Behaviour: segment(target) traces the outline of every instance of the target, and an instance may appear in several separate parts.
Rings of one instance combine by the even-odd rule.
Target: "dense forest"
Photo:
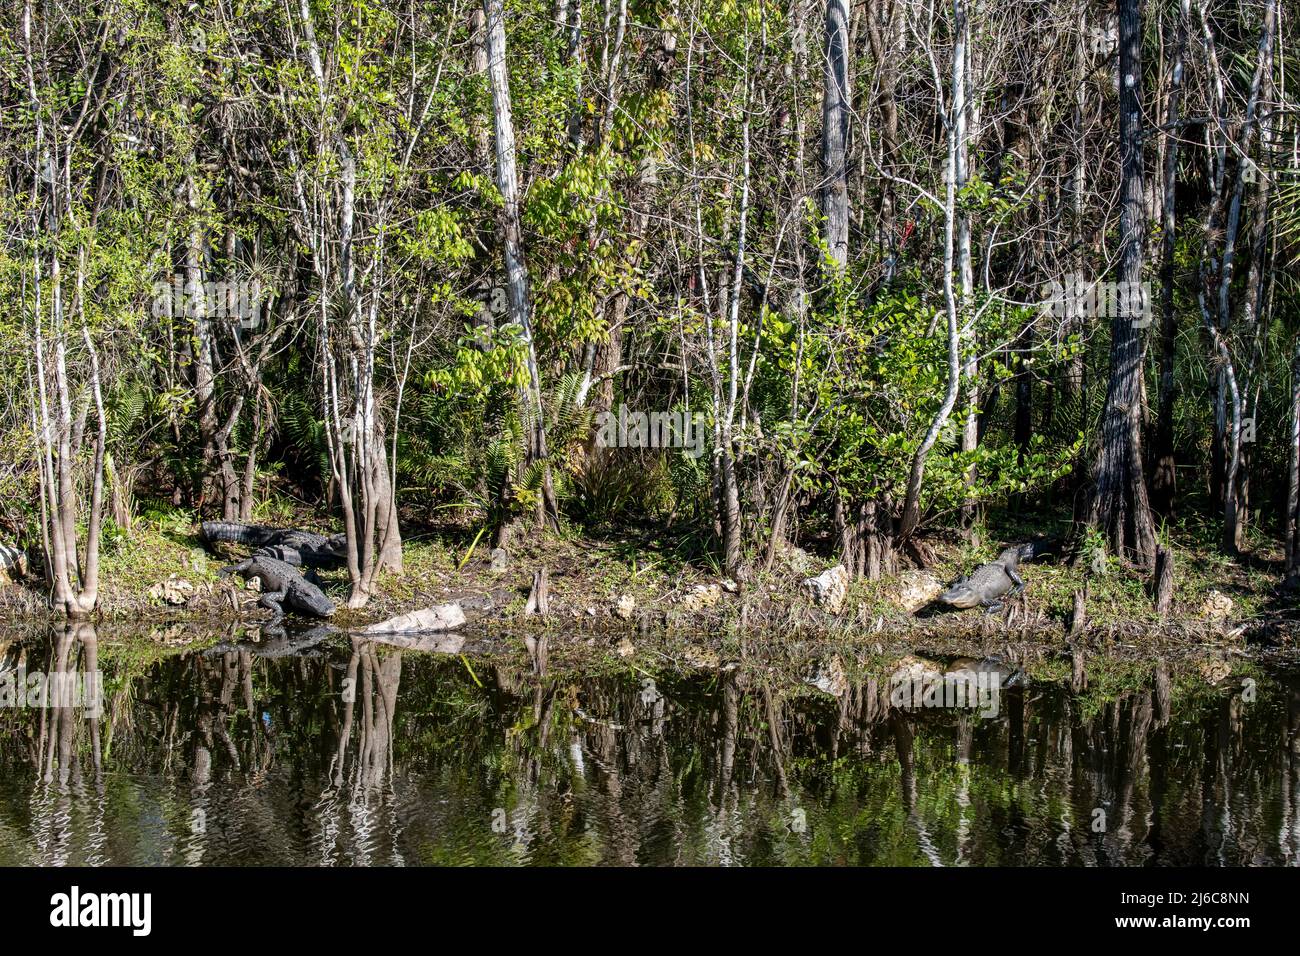
[[[0,194],[0,540],[41,556],[52,605],[74,616],[97,608],[101,541],[127,534],[142,508],[170,507],[199,518],[252,521],[269,494],[305,502],[346,534],[350,606],[362,607],[403,564],[403,532],[453,514],[494,549],[534,536],[659,523],[689,530],[721,571],[741,582],[792,544],[837,556],[853,577],[876,578],[930,562],[933,531],[977,533],[994,511],[1056,511],[1072,518],[1075,539],[1145,577],[1155,572],[1172,520],[1193,512],[1218,527],[1219,548],[1237,558],[1263,537],[1284,542],[1288,579],[1300,565],[1300,125],[1294,9],[1276,0],[567,0],[0,0],[0,145],[5,171]]]

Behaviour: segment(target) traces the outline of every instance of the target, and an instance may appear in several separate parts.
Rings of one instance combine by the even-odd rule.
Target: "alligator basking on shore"
[[[346,552],[346,536],[342,534],[324,535],[306,531],[220,521],[208,521],[201,524],[202,538],[209,543],[224,542],[247,545],[255,548],[254,554],[268,556],[292,565],[313,568],[328,568],[343,564]]]
[[[979,566],[971,574],[956,581],[938,598],[939,602],[960,609],[982,606],[992,613],[1002,608],[1002,598],[1020,593],[1026,586],[1019,574],[1019,562],[1032,560],[1042,552],[1042,545],[1033,541],[1025,544],[1009,547],[1002,551],[996,560]]]
[[[291,610],[320,617],[331,617],[337,606],[315,584],[303,577],[295,567],[276,558],[256,553],[250,558],[222,570],[221,575],[237,574],[247,580],[257,578],[262,585],[262,593],[258,603],[274,613],[273,623],[283,618],[286,606]]]

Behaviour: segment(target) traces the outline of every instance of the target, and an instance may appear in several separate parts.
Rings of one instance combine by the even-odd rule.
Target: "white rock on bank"
[[[945,589],[944,584],[930,572],[923,570],[908,570],[899,576],[895,599],[898,605],[909,613],[915,613],[936,599]]]
[[[625,593],[619,597],[615,606],[614,613],[620,618],[624,620],[631,619],[635,611],[636,603],[634,597]]]
[[[1199,612],[1203,618],[1214,621],[1223,621],[1230,617],[1234,608],[1234,601],[1228,596],[1215,588],[1206,593]]]
[[[150,599],[159,600],[169,605],[178,606],[185,604],[189,598],[189,592],[193,592],[193,585],[187,580],[173,576],[152,586],[149,592]]]
[[[466,620],[463,610],[459,604],[453,602],[410,612],[364,628],[362,633],[371,634],[382,634],[430,632],[451,630],[464,624]]]
[[[844,565],[836,565],[815,577],[806,578],[802,583],[802,588],[809,593],[817,604],[831,613],[838,613],[843,604],[849,586],[849,575]]]
[[[697,585],[682,599],[681,604],[684,611],[693,612],[712,607],[717,604],[721,596],[721,588],[716,583],[707,585]]]

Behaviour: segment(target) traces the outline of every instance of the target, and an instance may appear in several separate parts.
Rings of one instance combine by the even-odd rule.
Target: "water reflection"
[[[1139,687],[1108,696],[1071,694],[1064,686],[1009,686],[996,717],[983,720],[974,710],[898,710],[881,680],[848,686],[838,697],[733,671],[578,677],[548,672],[545,645],[510,660],[461,655],[462,639],[390,643],[317,631],[147,660],[136,644],[100,644],[89,625],[76,625],[40,640],[9,643],[0,653],[0,681],[26,674],[103,676],[103,706],[55,706],[37,693],[0,710],[0,864],[191,864],[414,865],[452,863],[538,864],[1296,865],[1300,859],[1300,683],[1291,672],[1261,678],[1251,690],[1172,687],[1167,667]]]

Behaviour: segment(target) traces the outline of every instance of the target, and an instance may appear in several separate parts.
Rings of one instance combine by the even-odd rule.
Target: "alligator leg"
[[[1012,595],[1017,595],[1024,591],[1026,585],[1022,578],[1018,575],[1016,571],[1008,569],[1007,573],[1013,582],[1015,586],[1010,593]]]
[[[986,600],[981,603],[987,614],[992,614],[1000,611],[1003,607],[1003,602],[1000,600]]]
[[[259,605],[269,610],[271,610],[274,616],[269,624],[275,625],[284,617],[284,613],[281,603],[287,595],[287,589],[283,589],[275,592],[263,592],[259,600]]]

